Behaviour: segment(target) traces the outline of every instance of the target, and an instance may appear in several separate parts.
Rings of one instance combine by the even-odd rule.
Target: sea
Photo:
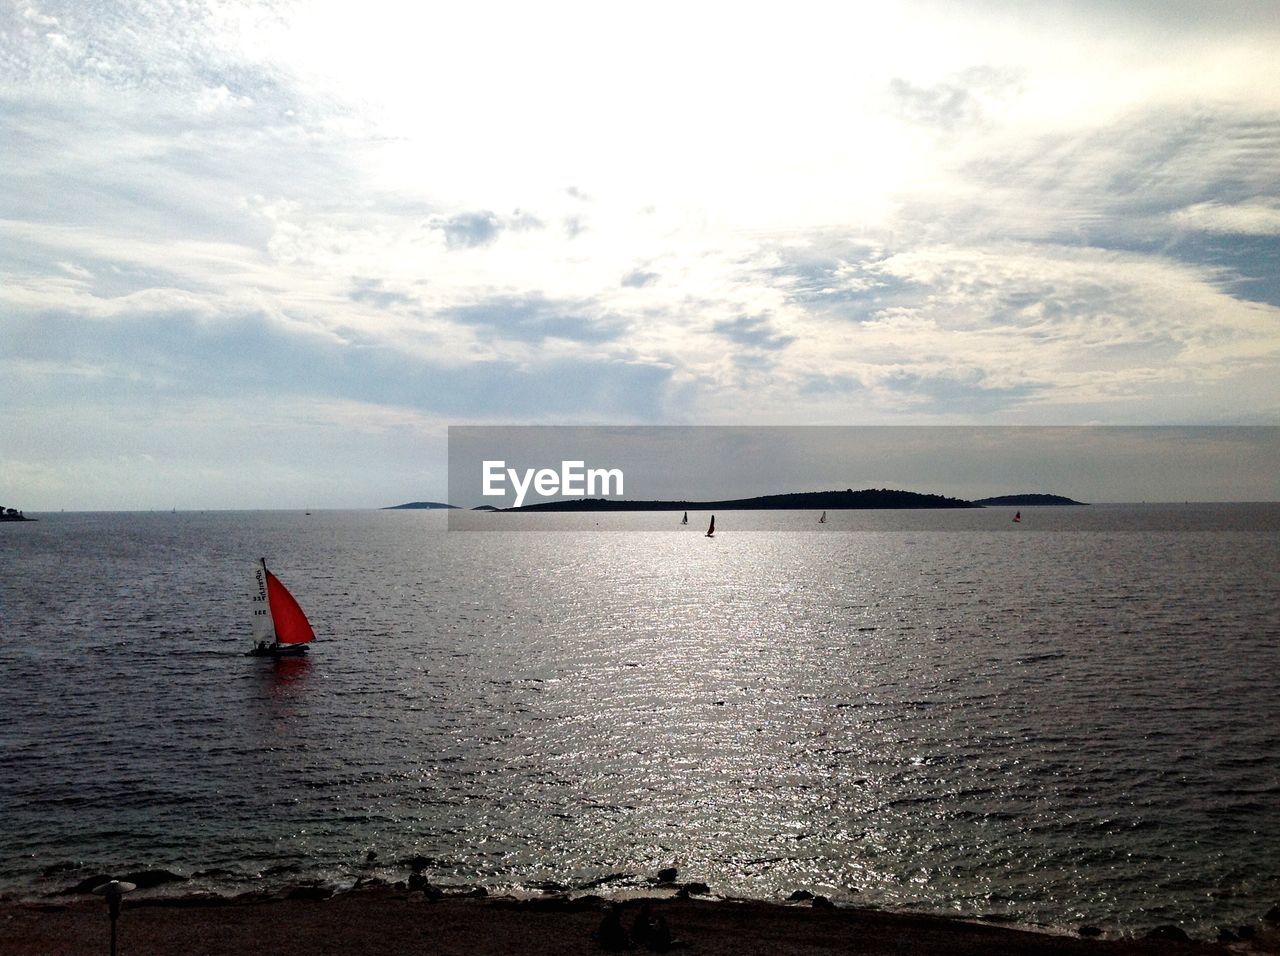
[[[670,865],[720,896],[780,900],[801,889],[850,905],[971,917],[1066,930],[1088,923],[1120,936],[1172,923],[1199,937],[1258,920],[1280,895],[1280,504],[1175,504],[1052,508],[993,508],[932,516],[901,512],[772,512],[738,531],[734,513],[719,513],[713,539],[702,514],[597,515],[485,516],[487,533],[451,530],[440,511],[51,513],[0,526],[0,893],[43,898],[93,873],[164,867],[189,879],[154,892],[238,892],[314,882],[343,886],[370,875],[403,880],[415,857],[435,884],[520,893],[633,888]],[[261,556],[298,599],[319,635],[306,660],[248,658],[254,562]]]

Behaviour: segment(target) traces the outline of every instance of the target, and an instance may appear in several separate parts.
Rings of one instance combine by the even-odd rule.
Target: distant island
[[[803,510],[969,509],[996,506],[1084,506],[1088,504],[1063,496],[1043,493],[996,496],[972,501],[939,495],[888,489],[868,489],[857,491],[848,490],[792,493],[710,501],[666,500],[625,500],[590,498],[551,501],[503,509],[483,504],[470,510],[481,512],[557,512]],[[379,510],[459,510],[459,506],[440,502],[418,501],[385,507]],[[1,516],[3,520],[25,520]]]
[[[747,498],[710,501],[636,501],[601,499],[580,499],[546,502],[501,510],[512,512],[548,511],[674,511],[797,510],[948,509],[977,508],[982,506],[965,500],[937,495],[885,489],[870,489],[858,491],[848,490],[842,491],[812,492],[770,495]]]
[[[26,517],[23,512],[17,509],[0,506],[0,521],[34,521],[35,519]]]
[[[974,503],[983,506],[1086,506],[1087,503],[1078,501],[1062,496],[1050,494],[1017,494],[977,499]]]

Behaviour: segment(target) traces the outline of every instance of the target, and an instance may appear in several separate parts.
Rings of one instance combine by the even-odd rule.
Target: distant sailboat
[[[304,612],[287,588],[266,568],[265,559],[261,559],[255,571],[257,589],[253,599],[253,635],[256,645],[248,652],[248,656],[298,656],[306,653],[308,643],[314,641],[315,634]]]
[[[715,519],[713,514],[710,521],[710,524],[705,536],[709,537],[713,537],[715,533]]]
[[[686,526],[689,522],[687,511],[685,511],[683,517],[681,524]]]
[[[1021,516],[1020,511],[1017,511],[1014,516],[1012,520],[1013,522],[1018,523],[1021,521]]]
[[[826,523],[827,517],[826,511],[824,511],[818,520],[820,524]]]

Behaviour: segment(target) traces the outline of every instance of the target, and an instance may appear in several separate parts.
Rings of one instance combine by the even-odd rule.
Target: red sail
[[[299,644],[313,641],[315,637],[314,632],[302,609],[287,589],[273,574],[267,571],[267,587],[269,604],[278,642],[284,644]]]

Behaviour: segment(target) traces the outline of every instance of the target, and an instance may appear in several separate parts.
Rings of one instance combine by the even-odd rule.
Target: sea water
[[[176,887],[230,892],[314,879],[346,883],[367,870],[367,853],[391,879],[421,855],[434,882],[506,888],[578,887],[615,874],[648,875],[671,865],[720,894],[776,900],[803,888],[845,903],[1134,932],[1169,921],[1205,936],[1219,925],[1252,922],[1280,897],[1280,716],[1274,676],[1280,672],[1280,509],[1275,505],[1025,508],[1021,525],[996,508],[924,520],[909,512],[768,515],[775,530],[734,531],[733,513],[718,515],[716,538],[703,536],[706,516],[650,515],[651,530],[613,530],[615,516],[553,515],[480,533],[447,531],[440,513],[326,512],[50,514],[0,531],[0,889],[26,897],[59,890],[91,872],[161,866],[195,878]],[[247,658],[253,562],[262,555],[304,606],[319,637],[306,661]]]

